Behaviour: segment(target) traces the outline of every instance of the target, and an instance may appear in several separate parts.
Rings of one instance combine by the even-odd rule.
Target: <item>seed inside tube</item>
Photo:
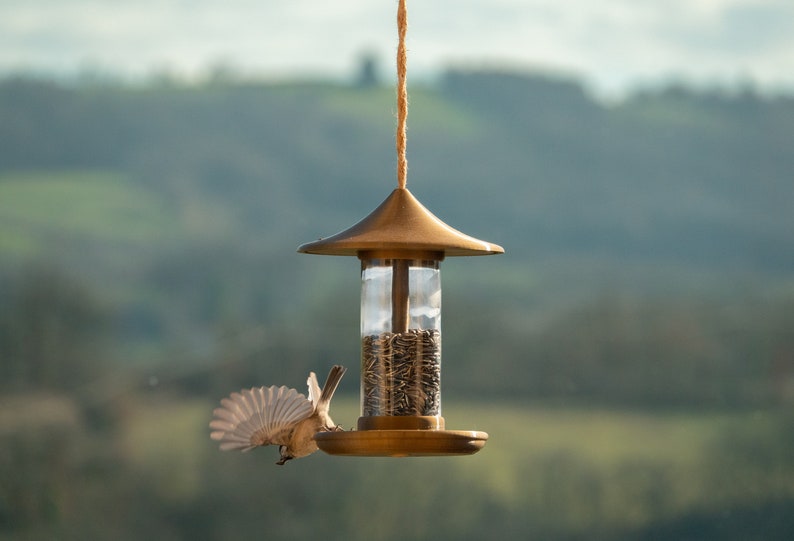
[[[366,416],[431,416],[440,415],[440,331],[433,329],[412,329],[402,333],[384,333],[362,337],[362,376],[363,380],[362,413]]]

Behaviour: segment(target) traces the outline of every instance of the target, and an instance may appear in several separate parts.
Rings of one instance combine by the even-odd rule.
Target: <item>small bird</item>
[[[220,450],[237,450],[248,451],[258,446],[279,445],[280,459],[276,464],[283,465],[289,460],[306,456],[318,449],[313,437],[317,432],[342,430],[332,422],[329,412],[330,402],[347,368],[335,364],[331,369],[324,386],[321,391],[314,371],[310,373],[307,381],[309,398],[286,386],[256,387],[235,392],[220,401],[222,406],[213,410],[214,418],[210,424],[212,440],[220,441]]]

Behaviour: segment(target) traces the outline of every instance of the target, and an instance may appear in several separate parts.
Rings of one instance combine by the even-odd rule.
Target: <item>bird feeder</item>
[[[498,254],[504,251],[500,246],[470,237],[450,227],[431,213],[405,187],[398,187],[373,212],[351,227],[335,235],[302,245],[298,252],[325,255],[357,256],[361,262],[361,411],[356,430],[318,433],[315,437],[319,448],[330,454],[361,456],[416,456],[472,454],[483,448],[488,436],[484,432],[465,430],[446,430],[441,411],[441,289],[439,265],[446,257]]]
[[[419,456],[473,454],[483,447],[488,436],[484,432],[464,430],[446,430],[441,411],[441,290],[439,265],[446,257],[497,254],[505,251],[499,246],[467,236],[442,222],[420,203],[406,188],[407,164],[405,148],[407,107],[406,69],[407,57],[405,41],[407,22],[406,0],[399,0],[397,18],[399,38],[397,57],[398,124],[396,137],[398,186],[373,212],[351,227],[335,235],[302,245],[298,252],[325,255],[357,256],[361,263],[361,411],[356,430],[318,432],[314,437],[319,449],[334,455],[371,456]]]

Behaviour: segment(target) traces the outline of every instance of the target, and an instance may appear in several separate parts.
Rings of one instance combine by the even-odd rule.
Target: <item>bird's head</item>
[[[275,463],[278,465],[284,465],[288,461],[293,459],[294,457],[288,453],[287,446],[281,444],[279,447],[280,456],[280,460]]]

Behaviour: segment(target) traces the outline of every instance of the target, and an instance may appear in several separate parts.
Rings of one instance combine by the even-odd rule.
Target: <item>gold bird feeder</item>
[[[446,430],[441,411],[441,292],[439,264],[445,257],[499,254],[505,252],[500,246],[470,237],[450,227],[431,213],[404,187],[398,187],[373,212],[351,227],[335,235],[302,245],[298,248],[298,252],[325,255],[357,256],[361,262],[361,411],[356,430],[321,432],[314,436],[319,448],[332,455],[369,456],[425,456],[474,454],[483,447],[488,437],[484,432],[465,430]]]

